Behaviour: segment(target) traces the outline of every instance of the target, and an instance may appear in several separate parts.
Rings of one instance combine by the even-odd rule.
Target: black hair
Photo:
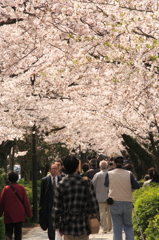
[[[18,178],[18,173],[15,171],[10,171],[9,173],[8,171],[7,177],[9,181],[9,182],[13,183],[17,182]]]
[[[148,169],[148,173],[152,179],[155,178],[157,178],[159,175],[157,171],[154,167],[150,167],[152,168]]]
[[[91,160],[91,156],[89,156],[91,155],[87,156],[87,160]]]
[[[69,155],[67,156],[66,156],[63,162],[64,167],[69,175],[70,174],[71,174],[75,172],[79,164],[79,160],[73,155]]]
[[[133,167],[130,163],[128,163],[124,165],[124,169],[127,170],[131,171],[132,173]]]
[[[87,163],[83,163],[82,165],[82,169],[84,173],[89,169],[89,164]]]
[[[90,166],[93,167],[97,167],[97,163],[98,163],[96,159],[92,159],[91,161],[90,159]]]
[[[115,158],[114,156],[114,161],[116,165],[122,165],[123,163],[123,157],[121,156],[116,156]]]
[[[114,157],[111,157],[110,160],[111,162],[114,161]]]
[[[113,166],[113,163],[111,162],[109,162],[109,166]]]

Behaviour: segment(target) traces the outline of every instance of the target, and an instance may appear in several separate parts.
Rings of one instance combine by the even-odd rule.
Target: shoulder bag
[[[14,193],[20,201],[24,207],[24,204],[21,198],[20,197],[17,192],[11,184],[10,186]]]

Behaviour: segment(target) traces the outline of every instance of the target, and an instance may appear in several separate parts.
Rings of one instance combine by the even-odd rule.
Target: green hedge
[[[3,188],[6,184],[6,178],[7,174],[5,173],[3,168],[0,168],[0,194]]]
[[[33,204],[33,199],[32,188],[32,184],[31,180],[28,184],[23,178],[19,181],[18,180],[18,184],[23,185],[25,188],[27,193],[28,199],[29,197],[29,201],[32,207]],[[39,203],[40,194],[40,190],[41,180],[38,180],[37,183],[37,197]]]
[[[5,173],[3,168],[0,168],[0,194],[3,188],[6,184],[6,173]],[[0,240],[4,240],[5,238],[5,233],[4,220],[2,216],[0,219]]]
[[[156,215],[155,218],[156,219],[154,219],[149,223],[148,227],[145,231],[145,233],[147,237],[146,239],[149,240],[159,240],[159,215]]]
[[[134,200],[134,208],[143,234],[145,239],[148,240],[159,240],[159,184],[151,183],[150,186],[145,186],[133,192]],[[134,230],[135,240],[142,240],[139,227],[137,222],[136,219],[135,214],[133,214],[133,222]]]
[[[5,240],[5,233],[4,220],[2,216],[0,219],[0,240]]]
[[[23,178],[17,183],[24,186],[26,190],[28,198],[29,198],[29,201],[31,205],[31,208],[33,208],[33,199],[32,188],[32,184],[31,180],[28,184]],[[40,190],[41,180],[38,180],[37,183],[37,206],[39,206]],[[31,223],[31,219],[27,217],[26,218],[26,224],[30,224]]]

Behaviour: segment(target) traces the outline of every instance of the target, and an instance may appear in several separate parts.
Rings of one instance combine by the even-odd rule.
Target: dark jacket
[[[95,174],[101,170],[96,167],[91,167],[91,169],[87,170],[85,174],[85,176],[86,176],[90,179],[92,180]]]
[[[153,178],[150,182],[159,183],[159,177],[155,177],[157,178]]]
[[[52,186],[51,176],[50,174],[43,178],[42,177],[41,184],[40,198],[39,205],[40,208],[39,213],[39,222],[42,229],[45,230],[48,228],[49,215],[51,215],[52,211],[54,195],[53,187]],[[58,182],[62,179],[58,176],[57,175],[58,179]]]

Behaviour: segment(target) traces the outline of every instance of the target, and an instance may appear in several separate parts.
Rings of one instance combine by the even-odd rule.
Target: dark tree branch
[[[156,40],[157,39],[153,36],[144,32],[143,32],[141,28],[137,27],[136,29],[138,30],[137,32],[134,28],[134,30],[131,30],[136,34],[144,36],[148,38],[151,38]]]
[[[118,7],[132,11],[144,12],[148,12],[153,13],[153,11],[151,10],[139,9],[130,7],[122,6],[121,5]]]
[[[2,21],[0,22],[0,26],[6,25],[15,24],[17,22],[23,21],[23,19],[22,18],[18,19],[15,18],[13,19],[8,18],[6,21]]]

